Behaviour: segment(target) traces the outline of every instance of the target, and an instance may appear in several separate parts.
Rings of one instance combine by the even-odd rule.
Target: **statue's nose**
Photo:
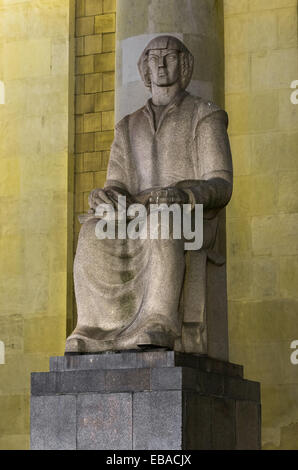
[[[164,67],[165,65],[165,56],[161,56],[160,58],[159,56],[159,62],[158,66],[160,67]]]

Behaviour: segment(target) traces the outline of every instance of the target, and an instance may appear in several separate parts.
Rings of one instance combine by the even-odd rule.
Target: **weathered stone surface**
[[[151,374],[151,384],[152,390],[175,390],[183,388],[184,376],[184,370],[179,367],[173,367],[175,368],[169,367],[171,368],[156,368],[152,369]]]
[[[90,392],[96,392],[105,391],[105,376],[103,371],[72,371],[65,373],[58,372],[44,373],[33,373],[31,381],[31,395],[47,395],[64,393],[67,394]]]
[[[77,450],[107,450],[111,449],[116,450],[127,450],[132,449],[132,394],[83,394],[78,397],[77,408]]]
[[[128,369],[124,370],[107,370],[105,373],[106,390],[113,391],[129,391],[150,390],[151,386],[150,385],[151,380],[150,373],[150,369]]]
[[[115,109],[117,120],[141,106],[146,95],[141,84],[138,80],[137,71],[133,67],[138,57],[139,52],[146,43],[150,39],[156,34],[167,34],[170,30],[178,37],[183,37],[183,40],[193,53],[195,57],[195,65],[191,85],[191,89],[204,98],[220,102],[223,94],[223,81],[224,75],[221,71],[224,59],[223,40],[223,18],[221,14],[213,15],[213,1],[199,0],[194,1],[182,0],[159,1],[145,0],[138,3],[138,8],[129,0],[122,0],[117,7],[117,41],[119,45],[116,49],[117,53],[116,67],[117,73],[116,89],[117,97]]]
[[[178,391],[165,391],[163,392],[151,392],[135,393],[133,397],[133,448],[136,450],[152,450],[156,449],[163,450],[178,450],[182,448],[182,393]]]
[[[86,370],[74,370],[61,372],[39,373],[33,373],[31,381],[31,394],[35,396],[59,394],[69,394],[91,392],[105,393],[168,390],[192,390],[201,395],[225,397],[241,400],[250,400],[259,403],[260,388],[258,383],[213,373],[209,373],[196,369],[185,367],[164,367],[162,368],[133,368],[108,370],[104,369]]]
[[[224,377],[218,374],[208,373],[198,370],[189,368],[177,367],[172,368],[160,368],[152,369],[151,376],[151,390],[192,390],[197,392],[201,395],[214,396],[224,396]]]
[[[113,132],[114,123],[112,109],[104,109],[100,101],[109,96],[107,92],[98,94],[98,102],[93,100],[93,94],[77,95],[76,112],[91,113],[84,116],[84,133],[77,135],[76,150],[80,152],[111,150],[106,183],[101,187],[106,174],[99,174],[98,185],[91,192],[89,198],[90,211],[80,218],[82,224],[74,264],[74,278],[78,317],[77,326],[66,342],[66,353],[97,353],[105,351],[130,350],[150,345],[188,353],[202,353],[224,360],[228,360],[228,346],[225,249],[219,239],[224,239],[224,208],[231,199],[233,175],[229,138],[227,133],[228,119],[226,113],[213,103],[185,91],[192,78],[194,57],[182,41],[173,36],[164,35],[153,38],[143,50],[138,62],[139,72],[145,87],[151,90],[152,98],[141,108],[120,121]],[[179,204],[203,204],[205,211],[203,246],[192,251],[182,236],[178,237],[171,232],[166,239],[152,236],[151,229],[143,239],[115,236],[110,239],[99,239],[95,229],[101,217],[95,211],[102,202],[114,207],[120,194],[127,197],[128,207],[133,201],[143,204],[146,215],[150,216],[150,203]],[[105,73],[114,71],[114,51],[90,56],[78,57],[79,73],[94,72]],[[95,33],[113,33],[115,15],[95,16]],[[100,37],[96,35],[84,38],[85,52],[88,43]],[[101,123],[96,116],[101,113]],[[161,59],[163,71],[160,75]],[[194,139],[198,145],[190,144]],[[167,223],[161,222],[163,229]]]
[[[97,354],[93,355],[69,355],[53,357],[50,358],[50,371],[64,371],[81,369],[117,369],[140,368],[152,368],[175,367],[175,366],[199,369],[206,372],[213,372],[218,374],[238,377],[243,378],[243,367],[239,365],[217,360],[203,355],[186,354],[163,350],[157,350],[143,352],[139,351],[133,352],[121,352]]]
[[[260,402],[260,384],[256,382],[246,380],[242,380],[237,378],[230,378],[225,377],[224,379],[225,395],[229,396],[236,399],[249,400]]]
[[[236,443],[236,426],[235,419],[236,409],[235,411],[236,404],[235,400],[224,398],[213,398],[212,401],[211,424],[212,430],[212,449],[221,450],[231,450],[235,449]]]
[[[200,394],[210,396],[208,395],[222,396],[225,394],[224,385],[224,376],[217,374],[209,373],[198,371],[196,371],[196,389]],[[231,379],[227,376],[227,380]]]
[[[31,450],[72,450],[76,449],[76,397],[73,395],[63,396],[33,396],[31,399]]]
[[[251,450],[256,449],[261,447],[261,408],[259,403],[255,403],[248,401],[236,401],[236,450]]]
[[[183,448],[191,450],[212,450],[212,424],[211,420],[212,412],[212,401],[210,397],[200,396],[199,394],[188,391],[183,393],[183,401],[184,405],[183,412],[183,420],[185,424],[183,427]]]
[[[242,379],[242,368],[236,365],[214,360],[204,356],[176,353],[172,351],[161,351],[109,353],[94,355],[73,355],[51,358],[51,371],[47,373],[33,373],[31,390],[32,398],[32,447],[37,448],[58,448],[76,445],[76,449],[160,449],[234,449],[244,448],[255,449],[260,447],[260,419],[259,384]]]
[[[150,369],[124,369],[120,370],[86,370],[62,372],[38,373],[32,373],[31,391],[32,395],[47,395],[64,393],[66,394],[90,392],[119,392],[145,390],[150,390]]]

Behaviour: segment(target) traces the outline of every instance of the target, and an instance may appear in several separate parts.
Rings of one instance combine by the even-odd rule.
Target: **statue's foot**
[[[94,354],[102,352],[109,351],[113,350],[113,341],[108,341],[98,340],[94,339],[77,335],[78,336],[71,336],[66,340],[65,355],[78,354]]]
[[[173,349],[176,337],[172,332],[168,330],[162,325],[157,324],[153,324],[148,326],[142,330],[138,330],[133,333],[120,335],[113,343],[114,349],[122,350],[123,349],[147,349],[160,348]]]
[[[84,341],[80,339],[76,338],[68,338],[66,341],[65,353],[66,355],[75,354],[83,354],[85,351],[86,353],[85,345]]]

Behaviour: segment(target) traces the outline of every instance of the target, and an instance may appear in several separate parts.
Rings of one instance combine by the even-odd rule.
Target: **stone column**
[[[192,80],[187,90],[195,95],[214,102],[224,108],[224,49],[223,0],[118,0],[116,34],[117,41],[116,54],[115,121],[117,122],[126,115],[143,106],[150,94],[145,88],[139,75],[137,64],[139,58],[145,46],[150,40],[158,35],[167,34],[176,36],[185,43],[194,56],[195,62]],[[185,323],[183,327],[182,340],[182,350],[186,352],[194,352],[193,344],[197,345],[196,352],[208,355],[212,357],[228,361],[228,339],[226,285],[226,267],[216,268],[216,273],[211,262],[207,264],[207,275],[206,300],[206,322],[208,328],[202,329],[202,325],[198,324],[196,328]],[[219,218],[218,236],[219,252],[225,257],[225,211],[222,211]]]
[[[144,88],[139,76],[137,68],[137,61],[145,45],[158,34],[171,34],[182,40],[194,55],[195,63],[193,78],[188,90],[204,98],[209,99],[222,106],[224,97],[224,53],[223,22],[223,0],[117,0],[117,20],[116,91],[115,118],[117,123],[125,115],[141,107],[150,95]]]

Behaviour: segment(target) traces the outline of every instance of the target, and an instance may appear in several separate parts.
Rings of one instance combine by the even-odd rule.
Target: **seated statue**
[[[145,86],[151,90],[152,98],[140,109],[122,119],[116,126],[108,168],[107,179],[104,189],[94,189],[89,196],[90,213],[81,227],[74,264],[74,278],[78,317],[77,326],[66,342],[66,353],[90,353],[160,347],[178,351],[202,353],[227,360],[227,326],[225,270],[225,207],[231,198],[233,177],[231,154],[227,132],[228,120],[227,114],[217,106],[185,91],[191,79],[194,59],[191,53],[181,41],[171,36],[158,36],[145,47],[138,63],[139,71]],[[169,239],[118,239],[101,239],[96,236],[96,208],[102,204],[107,204],[118,210],[118,195],[125,196],[128,204],[141,203],[147,207],[155,203],[204,205],[204,234],[202,248],[186,253],[184,239],[176,239],[171,231]]]

